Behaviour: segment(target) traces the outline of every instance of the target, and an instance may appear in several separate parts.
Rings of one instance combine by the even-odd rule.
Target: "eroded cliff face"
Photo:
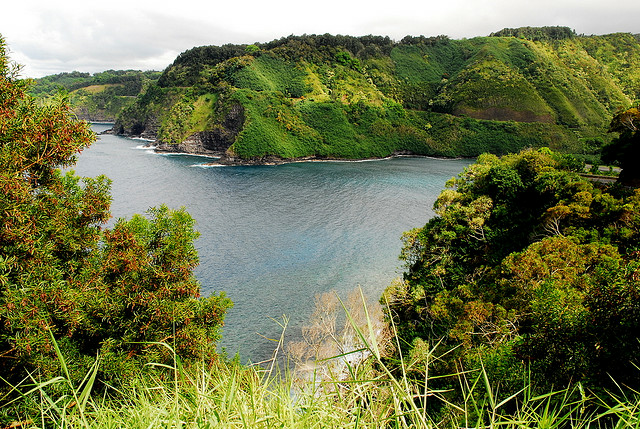
[[[233,104],[229,109],[220,124],[216,124],[212,129],[193,133],[185,140],[177,144],[171,144],[162,142],[158,142],[155,149],[159,151],[185,153],[224,157],[230,146],[234,143],[237,136],[244,124],[245,118],[243,105],[237,104]]]
[[[160,143],[156,144],[156,150],[164,152],[189,153],[192,154],[214,156],[223,156],[227,150],[234,142],[236,133],[231,130],[228,130],[221,127],[213,130],[193,133],[186,139],[180,143],[176,144]]]
[[[245,121],[245,114],[243,106],[239,104],[234,104],[228,109],[221,122],[212,126],[211,129],[193,133],[180,143],[167,143],[158,140],[159,120],[154,117],[150,117],[142,124],[127,129],[121,126],[119,129],[113,129],[115,133],[124,135],[137,136],[152,140],[156,140],[156,150],[161,152],[184,153],[222,157],[225,155],[230,146],[234,143],[239,132],[241,131]]]
[[[156,140],[158,136],[158,132],[160,127],[160,121],[156,116],[151,115],[140,121],[133,121],[125,122],[120,119],[117,119],[113,128],[113,134],[131,137],[139,137],[151,140]]]

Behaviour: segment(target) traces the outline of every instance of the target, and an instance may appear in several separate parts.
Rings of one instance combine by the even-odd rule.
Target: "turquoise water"
[[[216,291],[225,291],[235,304],[226,319],[222,344],[230,355],[239,352],[243,361],[260,361],[269,357],[275,345],[263,337],[280,338],[280,328],[272,319],[281,320],[284,314],[291,319],[286,338],[295,339],[313,307],[315,294],[333,290],[344,296],[359,285],[368,294],[377,298],[392,279],[401,275],[402,269],[398,256],[401,248],[400,237],[403,231],[423,225],[433,214],[430,208],[446,182],[472,161],[422,158],[405,158],[360,162],[321,162],[289,164],[277,166],[225,167],[202,167],[210,159],[184,155],[160,155],[141,147],[145,142],[104,134],[95,144],[80,155],[75,171],[82,176],[108,175],[112,180],[112,213],[114,218],[127,217],[164,203],[172,208],[186,207],[197,223],[195,228],[202,234],[196,243],[201,263],[196,272],[204,295]],[[94,124],[97,132],[108,127]]]

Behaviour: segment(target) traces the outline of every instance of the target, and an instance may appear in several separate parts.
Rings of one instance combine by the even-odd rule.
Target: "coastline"
[[[310,162],[365,162],[378,161],[404,157],[411,158],[424,158],[450,160],[466,159],[466,157],[449,157],[417,154],[407,150],[396,151],[386,156],[375,156],[363,158],[345,158],[329,156],[311,155],[301,157],[289,158],[284,158],[274,155],[264,155],[266,156],[247,159],[235,156],[230,156],[227,152],[207,151],[194,151],[174,150],[171,145],[164,143],[158,142],[158,140],[147,138],[140,136],[126,135],[122,135],[122,137],[145,142],[144,147],[154,151],[155,153],[163,155],[180,155],[199,156],[213,159],[212,162],[202,164],[203,167],[238,166],[273,166],[286,164]],[[99,133],[102,134],[114,134],[112,128]]]
[[[260,158],[246,159],[235,157],[222,156],[213,162],[202,165],[204,166],[271,166],[287,164],[311,162],[337,162],[350,163],[380,161],[398,158],[424,158],[448,160],[464,159],[464,157],[456,157],[452,158],[446,157],[439,157],[402,152],[403,153],[394,153],[390,155],[382,157],[356,158],[346,158],[332,157],[312,155],[303,157],[289,158],[283,158],[271,155],[268,155]],[[197,154],[188,154],[191,155],[199,155]]]

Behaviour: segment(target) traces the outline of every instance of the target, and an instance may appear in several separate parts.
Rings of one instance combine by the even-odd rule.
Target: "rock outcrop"
[[[244,124],[244,108],[239,104],[233,104],[225,116],[222,123],[216,125],[210,130],[195,132],[183,141],[177,144],[173,144],[161,142],[157,142],[156,151],[168,152],[187,153],[222,157],[225,156],[228,149],[234,143],[237,136]]]

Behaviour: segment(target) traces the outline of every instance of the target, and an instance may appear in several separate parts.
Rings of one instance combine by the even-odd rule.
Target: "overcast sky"
[[[397,0],[393,1],[331,0],[310,1],[298,0],[181,0],[177,1],[139,0],[84,1],[72,0],[15,0],[4,6],[0,18],[0,33],[8,44],[11,58],[24,66],[21,76],[38,78],[45,75],[76,70],[93,73],[110,69],[163,70],[179,53],[195,46],[263,42],[294,34],[384,35],[397,41],[406,35],[433,36],[443,34],[455,39],[485,36],[506,27],[535,26],[568,26],[580,34],[606,34],[616,32],[640,33],[640,0],[479,0]]]

